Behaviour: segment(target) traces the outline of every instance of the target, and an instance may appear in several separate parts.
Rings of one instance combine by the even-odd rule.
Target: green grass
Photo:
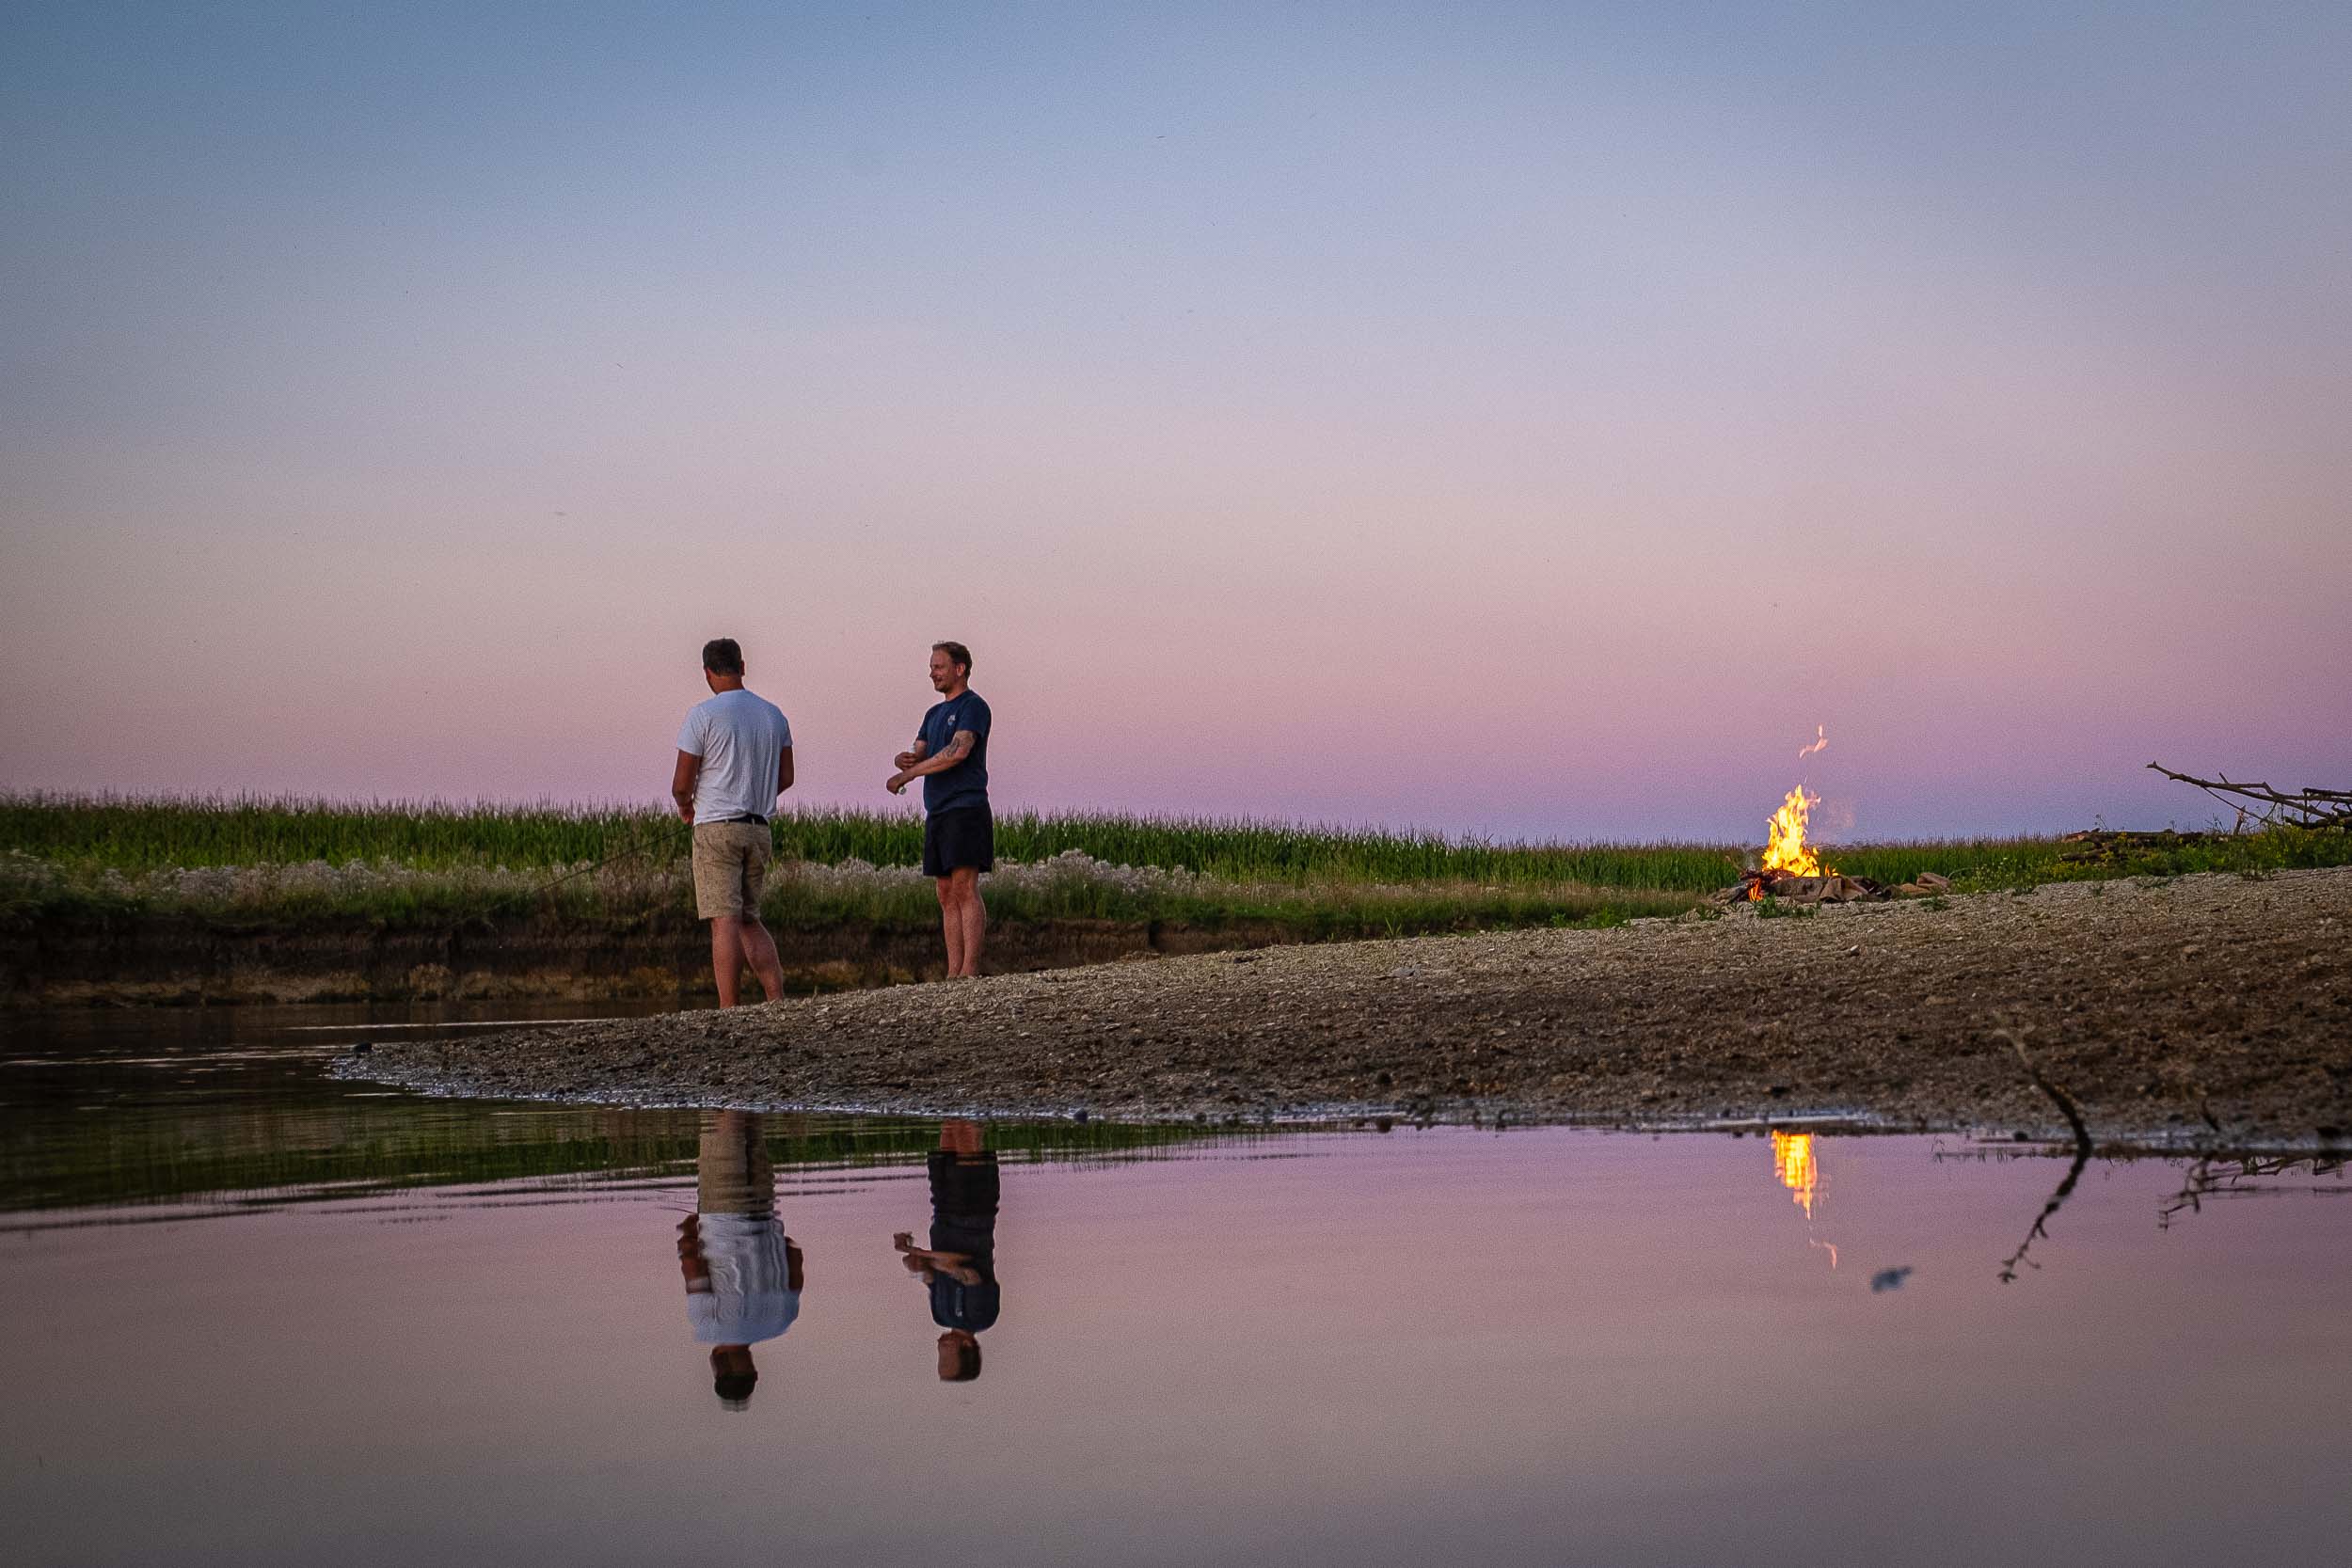
[[[684,859],[685,838],[674,818],[653,810],[402,802],[341,803],[294,799],[74,797],[0,794],[0,848],[119,870],[294,863],[391,863],[421,869],[571,867],[618,855],[653,864]],[[1261,819],[1014,813],[997,818],[999,858],[1033,863],[1073,849],[1112,864],[1182,869],[1229,881],[1343,881],[1518,886],[1566,884],[1694,892],[1712,890],[1736,876],[1744,847],[1728,845],[1524,843]],[[773,827],[780,859],[835,864],[854,859],[881,865],[910,865],[920,860],[921,820],[913,815],[821,808],[782,815]],[[2005,839],[1859,847],[1838,854],[1841,868],[1888,880],[1993,857],[2050,858],[2054,841]]]
[[[229,797],[142,798],[0,794],[0,848],[119,870],[295,863],[316,860],[337,866],[355,862],[389,862],[423,869],[485,866],[555,867],[599,860],[635,844],[664,859],[673,851],[663,842],[675,819],[641,810],[386,801],[334,802],[289,798]]]
[[[1766,919],[1786,918],[1811,918],[1818,914],[1818,907],[1786,903],[1774,897],[1767,896],[1755,905],[1757,917]]]
[[[674,818],[653,810],[401,802],[342,803],[291,799],[75,797],[0,794],[0,924],[21,927],[52,918],[110,919],[179,910],[223,921],[349,917],[404,924],[557,917],[607,921],[691,915],[685,835]],[[1733,879],[1749,846],[1528,843],[1253,819],[1020,813],[1000,817],[990,902],[996,919],[1162,920],[1208,925],[1266,921],[1322,935],[1396,934],[1499,926],[1599,924],[1679,911]],[[2352,864],[2352,835],[2282,830],[2232,837],[2145,843],[2096,859],[2056,838],[1974,839],[1834,847],[1823,855],[1842,871],[1894,884],[1938,870],[1964,893],[2077,879],[2222,870],[2259,876],[2296,866]],[[936,907],[918,874],[921,824],[915,816],[823,808],[785,814],[773,825],[780,866],[765,911],[771,920],[804,927],[853,921],[928,926]]]
[[[0,929],[26,930],[52,925],[117,925],[151,917],[193,917],[225,930],[331,920],[405,927],[553,921],[616,928],[649,922],[689,927],[694,922],[691,882],[682,863],[647,873],[606,871],[549,886],[542,874],[462,867],[421,872],[355,862],[336,870],[317,864],[131,873],[0,851]],[[985,884],[993,921],[1161,922],[1214,929],[1269,923],[1301,937],[1391,936],[1529,925],[1613,925],[1637,916],[1677,914],[1697,899],[1694,894],[1562,884],[1501,887],[1446,882],[1394,884],[1324,880],[1235,882],[1089,863],[1000,868]],[[939,919],[932,885],[913,867],[853,869],[834,877],[825,867],[786,864],[771,874],[762,915],[777,928],[821,929],[862,924],[928,931]]]
[[[423,869],[568,867],[619,854],[657,862],[684,858],[685,837],[675,818],[654,810],[387,801],[342,803],[294,799],[71,797],[0,794],[0,847],[123,870],[302,863],[389,862]],[[1432,833],[1338,828],[1251,818],[1162,818],[1073,813],[1011,813],[995,821],[999,858],[1034,863],[1072,849],[1113,864],[1179,868],[1229,880],[1586,884],[1695,891],[1719,884],[1737,869],[1737,852],[1717,845],[1521,845]],[[854,859],[883,866],[919,862],[922,824],[916,815],[818,808],[781,815],[773,824],[779,858],[834,864]]]

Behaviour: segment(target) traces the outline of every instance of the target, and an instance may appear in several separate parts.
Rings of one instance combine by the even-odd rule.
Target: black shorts
[[[951,870],[969,867],[984,873],[993,870],[993,826],[991,809],[985,805],[956,808],[932,814],[926,818],[924,834],[923,873],[935,878],[946,876]]]

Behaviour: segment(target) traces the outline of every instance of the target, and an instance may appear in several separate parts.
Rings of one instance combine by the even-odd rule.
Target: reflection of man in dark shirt
[[[908,1269],[927,1281],[934,1322],[945,1330],[938,1340],[940,1380],[960,1383],[978,1377],[982,1361],[977,1336],[997,1322],[1001,1298],[994,1264],[994,1232],[1000,1192],[996,1155],[982,1148],[983,1130],[975,1122],[955,1119],[942,1124],[940,1148],[930,1156],[929,1171],[933,1212],[929,1248],[915,1248],[911,1232],[898,1233],[894,1241]]]
[[[803,1279],[802,1250],[786,1236],[774,1211],[772,1166],[765,1148],[760,1116],[725,1110],[703,1117],[697,1170],[697,1211],[679,1225],[678,1255],[687,1292],[689,1321],[699,1342],[709,1344],[715,1393],[729,1409],[744,1408],[758,1379],[750,1346],[783,1334],[796,1319]]]

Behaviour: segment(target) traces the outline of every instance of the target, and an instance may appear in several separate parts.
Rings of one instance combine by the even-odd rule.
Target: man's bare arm
[[[792,788],[795,775],[793,748],[788,745],[781,748],[776,792],[779,796]]]
[[[902,1256],[902,1262],[910,1273],[919,1273],[927,1281],[939,1274],[966,1285],[977,1285],[983,1282],[984,1275],[974,1265],[972,1254],[914,1247],[910,1233],[900,1233],[893,1242]]]
[[[677,752],[671,792],[680,818],[690,824],[693,821],[695,787],[703,758],[682,751]]]
[[[911,776],[923,776],[944,772],[959,765],[968,757],[977,744],[976,731],[961,730],[955,733],[948,744],[937,756],[920,760],[906,770]]]
[[[909,750],[897,754],[894,758],[894,768],[903,769],[914,766],[924,759],[929,753],[928,743],[918,737]]]
[[[902,767],[886,786],[895,794],[915,778],[945,772],[961,764],[977,746],[977,733],[967,729],[956,732],[946,747],[935,756]]]

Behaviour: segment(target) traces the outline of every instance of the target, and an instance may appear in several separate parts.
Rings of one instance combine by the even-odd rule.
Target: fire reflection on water
[[[1771,1136],[1777,1176],[1810,1221],[1813,1216],[1820,1178],[1814,1148],[1814,1134],[1772,1131]]]
[[[1813,1133],[1774,1132],[1770,1132],[1776,1175],[1796,1204],[1804,1213],[1810,1229],[1822,1180]],[[1828,1252],[1831,1269],[1837,1268],[1837,1252],[1835,1244],[1808,1237],[1808,1245]]]

